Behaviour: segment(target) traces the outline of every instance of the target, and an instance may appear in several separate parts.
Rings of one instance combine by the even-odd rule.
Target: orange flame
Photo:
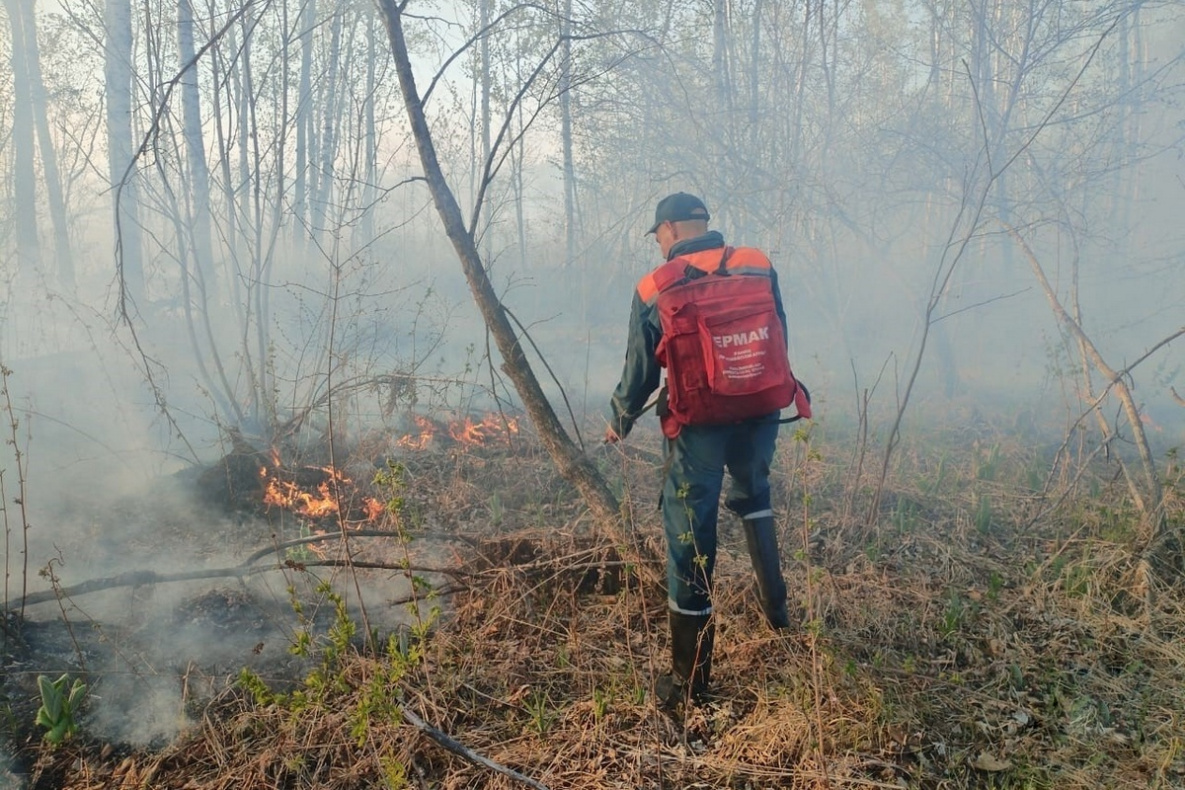
[[[509,443],[510,437],[518,433],[518,424],[515,418],[502,418],[498,415],[489,415],[476,423],[468,416],[462,421],[455,422],[449,425],[449,434],[453,439],[462,444],[484,446],[494,442]]]
[[[301,489],[295,483],[273,479],[268,481],[265,491],[264,500],[265,504],[281,507],[311,518],[320,518],[339,512],[339,506],[335,497],[330,493],[328,480],[318,485],[316,494]]]
[[[428,419],[415,414],[413,419],[420,432],[418,435],[412,434],[408,434],[400,438],[397,442],[397,446],[417,450],[421,450],[427,447],[434,437],[436,430],[434,424]]]
[[[372,497],[366,497],[363,501],[363,510],[365,513],[368,521],[377,521],[381,515],[385,512],[385,505]]]
[[[469,417],[450,423],[446,429],[449,436],[457,443],[470,446],[485,446],[508,443],[511,437],[519,432],[518,420],[514,418],[507,418],[497,414],[490,414],[480,419]],[[415,414],[413,418],[418,432],[407,433],[396,441],[397,446],[414,450],[422,450],[429,446],[438,433],[437,425],[427,418]]]
[[[351,484],[352,480],[332,467],[319,467],[328,477],[317,485],[315,492],[303,489],[294,482],[283,480],[270,476],[268,468],[264,465],[260,470],[260,477],[265,480],[263,501],[266,505],[279,507],[313,519],[319,519],[342,512],[339,501],[331,489],[335,485],[339,488]],[[361,509],[367,521],[376,521],[385,510],[385,505],[372,497],[364,497]],[[278,454],[273,450],[273,457],[278,459]]]

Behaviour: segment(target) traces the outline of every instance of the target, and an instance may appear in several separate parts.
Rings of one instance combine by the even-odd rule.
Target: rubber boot
[[[669,617],[671,636],[672,672],[659,677],[656,683],[656,693],[661,704],[668,709],[674,709],[688,702],[705,702],[708,696],[714,641],[715,627],[710,615],[688,615],[670,610]]]
[[[742,520],[748,549],[756,576],[760,601],[764,614],[773,629],[788,629],[791,625],[786,603],[787,592],[780,566],[780,558],[773,516],[765,516],[760,518]]]

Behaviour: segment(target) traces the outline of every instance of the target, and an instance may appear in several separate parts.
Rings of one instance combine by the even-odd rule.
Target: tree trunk
[[[319,163],[313,166],[312,174],[316,180],[310,190],[310,215],[311,231],[314,238],[319,238],[328,227],[330,202],[333,196],[337,142],[338,109],[340,105],[338,95],[341,90],[338,74],[341,57],[341,41],[344,10],[334,10],[330,27],[330,43],[327,58],[327,71],[322,92],[322,129],[319,139]]]
[[[524,171],[526,167],[526,153],[525,134],[520,133],[524,127],[523,109],[521,102],[513,111],[517,117],[517,126],[520,132],[513,143],[510,158],[512,169],[510,177],[515,198],[515,229],[519,252],[519,261],[521,269],[526,270],[528,263],[526,220],[524,206],[525,186]],[[520,48],[516,53],[516,74],[522,73],[522,52]]]
[[[72,291],[75,283],[74,265],[70,246],[67,217],[56,152],[50,132],[48,116],[48,103],[42,73],[33,0],[15,0],[13,4],[21,6],[22,13],[21,17],[29,93],[34,121],[36,127],[44,179],[54,237],[54,250],[58,283],[68,291]],[[10,20],[11,24],[16,24],[15,20]]]
[[[221,197],[223,204],[225,225],[222,233],[231,265],[238,260],[239,252],[238,223],[235,210],[236,197],[231,167],[231,155],[232,147],[230,135],[236,124],[236,118],[233,114],[237,93],[240,88],[234,61],[226,61],[219,48],[215,48],[212,53],[213,70],[212,81],[212,109],[215,120],[214,124],[217,168],[221,178]],[[232,270],[228,279],[231,305],[237,307],[242,303],[239,279]],[[238,52],[235,29],[227,30],[227,39],[230,52]]]
[[[310,134],[313,124],[311,79],[313,39],[315,30],[316,0],[305,0],[298,36],[301,42],[301,60],[295,116],[296,136],[295,165],[292,212],[294,218],[293,239],[307,238],[305,226],[309,191],[308,176],[310,157]]]
[[[571,0],[565,0],[560,33],[562,40],[560,53],[559,102],[561,121],[564,196],[565,240],[566,244],[564,265],[568,269],[575,264],[576,235],[576,223],[574,158],[572,137],[571,84],[572,53],[570,36],[572,5]]]
[[[764,0],[756,0],[752,14],[752,29],[751,34],[749,70],[748,78],[749,86],[748,118],[750,126],[750,133],[749,144],[752,151],[757,151],[759,140],[758,136],[761,104],[760,99],[761,94],[760,90],[762,74],[768,70],[768,66],[763,60],[761,52],[761,31]]]
[[[377,34],[373,6],[368,5],[364,17],[366,28],[366,87],[364,99],[362,141],[363,146],[362,211],[355,247],[360,250],[374,240],[376,203],[378,196],[377,134],[376,129],[375,97],[377,86],[375,63],[377,58]]]
[[[732,81],[730,71],[730,25],[728,0],[716,0],[713,4],[713,72],[717,113],[731,115],[732,108]]]
[[[714,86],[713,97],[715,105],[711,112],[715,134],[719,135],[709,167],[714,176],[713,183],[718,206],[731,202],[731,193],[736,186],[736,176],[732,164],[732,138],[734,111],[734,103],[731,64],[731,25],[729,0],[715,0],[713,4],[713,52],[712,63]],[[721,219],[736,220],[735,212],[718,212],[717,225]],[[725,234],[731,234],[734,228],[721,226]]]
[[[179,0],[177,24],[180,65],[180,85],[183,119],[183,133],[189,170],[188,184],[192,206],[192,224],[187,230],[192,240],[192,253],[195,260],[194,272],[197,276],[197,285],[202,311],[207,310],[210,298],[218,295],[211,240],[211,229],[209,172],[203,136],[198,85],[198,69],[195,57],[193,8],[190,0]]]
[[[401,10],[394,0],[380,0],[380,8],[383,14],[400,87],[426,178],[438,212],[461,264],[472,294],[504,360],[502,368],[514,385],[534,426],[560,474],[578,489],[598,522],[610,530],[615,539],[626,542],[618,503],[600,474],[565,432],[535,378],[508,317],[488,278],[473,237],[467,229],[459,207],[443,176],[415,82],[402,27]]]
[[[17,248],[18,273],[29,274],[36,272],[40,265],[40,256],[36,208],[35,141],[25,30],[22,20],[24,14],[32,11],[25,8],[23,0],[4,0],[9,15],[12,37],[11,63],[13,71],[13,85],[14,95],[12,123],[14,216]]]
[[[491,149],[491,101],[492,83],[490,71],[490,55],[489,36],[486,30],[490,23],[490,7],[493,0],[479,0],[479,29],[483,31],[480,43],[480,110],[479,125],[481,140],[481,163],[474,167],[471,189],[473,195],[480,194],[481,186],[478,180],[489,165]]]
[[[133,44],[130,0],[107,0],[105,8],[106,45],[105,50],[105,82],[109,177],[112,185],[113,211],[116,234],[117,264],[120,277],[121,311],[127,311],[126,298],[142,303],[145,294],[137,177],[133,166],[136,149],[132,139],[133,105],[132,60]]]
[[[243,231],[244,241],[258,245],[261,228],[249,220],[252,216],[252,197],[258,193],[262,174],[256,172],[253,178],[251,165],[252,139],[257,143],[258,135],[255,131],[254,96],[254,82],[252,68],[252,48],[253,29],[245,15],[242,24],[243,45],[235,72],[240,86],[238,94],[238,157],[237,166],[239,189],[239,206],[238,215],[241,223],[248,225]],[[278,199],[282,199],[284,168],[283,145],[284,135],[282,131],[275,170],[277,181]],[[288,32],[286,12],[284,10],[282,64],[283,85],[288,86]],[[287,129],[288,118],[286,112],[281,112],[279,119],[283,131]],[[285,110],[288,93],[286,89],[281,91],[281,101]],[[253,255],[260,254],[256,245]],[[254,230],[254,239],[247,235]]]

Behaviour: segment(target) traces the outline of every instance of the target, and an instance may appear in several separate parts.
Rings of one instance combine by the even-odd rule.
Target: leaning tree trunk
[[[1057,320],[1079,344],[1085,369],[1092,365],[1114,391],[1119,400],[1139,455],[1144,473],[1146,492],[1141,492],[1139,487],[1129,478],[1129,489],[1143,519],[1145,532],[1141,537],[1142,544],[1146,546],[1154,542],[1165,525],[1163,515],[1163,491],[1138,407],[1125,378],[1126,371],[1117,371],[1110,366],[1074,317],[1065,309],[1048,279],[1034,251],[1016,228],[1006,227],[1006,231],[1018,245],[1025,256]],[[1104,431],[1109,430],[1105,420],[1100,424]]]
[[[393,0],[379,0],[386,27],[400,87],[426,178],[438,212],[461,264],[472,294],[504,360],[503,370],[513,383],[535,428],[562,477],[576,487],[600,524],[608,528],[616,539],[625,543],[619,504],[596,469],[567,435],[542,391],[508,317],[489,280],[472,234],[466,227],[460,209],[440,167],[414,78],[402,27],[402,7]]]

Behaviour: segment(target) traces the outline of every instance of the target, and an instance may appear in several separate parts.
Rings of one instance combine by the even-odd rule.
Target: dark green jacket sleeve
[[[661,335],[655,306],[645,304],[635,290],[632,303],[624,365],[620,380],[612,396],[610,404],[610,425],[622,439],[627,435],[646,404],[648,398],[659,386],[662,371],[654,355]]]
[[[770,273],[771,285],[776,307],[777,314],[781,322],[783,332],[783,336],[789,348],[789,338],[786,314],[784,308],[776,271],[771,268]]]

